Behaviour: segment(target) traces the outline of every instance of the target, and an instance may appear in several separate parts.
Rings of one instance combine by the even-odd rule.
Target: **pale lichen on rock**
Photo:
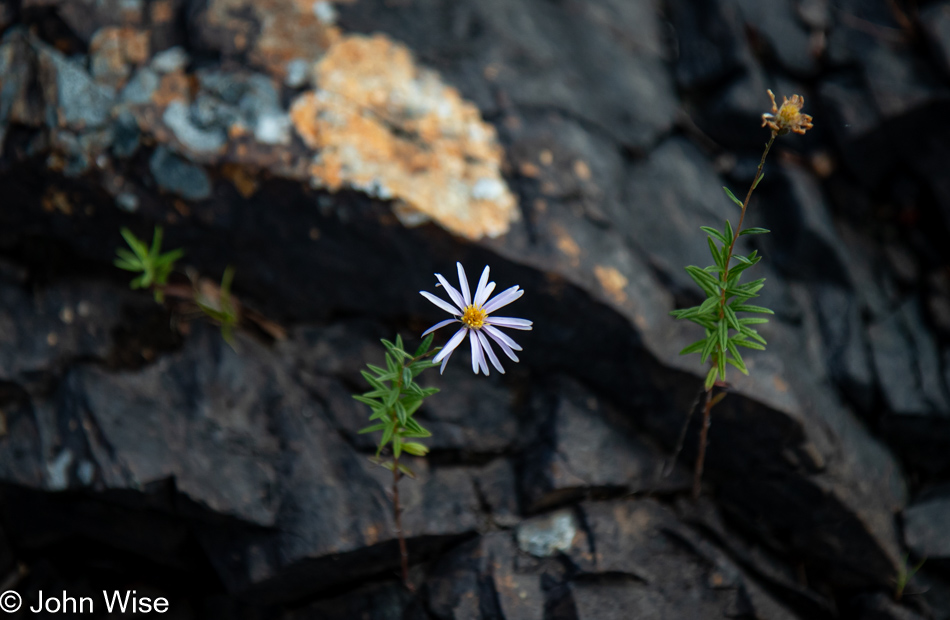
[[[519,217],[516,200],[500,172],[504,154],[494,127],[484,121],[478,108],[445,83],[435,71],[418,66],[408,48],[383,36],[344,35],[335,24],[334,2],[305,0],[209,0],[196,19],[204,26],[201,44],[225,56],[244,55],[257,70],[226,71],[191,67],[191,56],[181,47],[162,48],[153,44],[151,30],[129,27],[104,26],[91,34],[89,69],[24,30],[6,36],[0,49],[0,68],[21,64],[4,83],[10,102],[0,113],[0,120],[39,125],[53,118],[58,129],[56,166],[74,176],[89,172],[92,161],[105,171],[111,157],[128,157],[139,145],[138,135],[148,136],[188,166],[196,178],[209,176],[206,167],[236,164],[335,191],[348,187],[393,204],[394,213],[406,227],[432,221],[460,237],[473,240],[502,236]],[[29,113],[28,83],[41,75],[46,114]],[[210,187],[190,192],[177,182],[167,186],[168,175],[157,175],[158,187],[196,201],[210,196]],[[136,138],[130,149],[108,150],[113,136],[129,134],[130,125]],[[294,99],[288,111],[281,85],[308,89]]]
[[[319,88],[301,95],[291,106],[291,116],[298,134],[310,148],[318,151],[310,170],[314,183],[334,191],[346,186],[374,193],[381,198],[398,200],[395,213],[406,226],[432,219],[454,233],[472,239],[503,235],[518,217],[515,200],[499,172],[503,155],[494,128],[483,121],[476,106],[464,100],[455,89],[444,85],[435,72],[417,67],[408,49],[379,35],[373,37],[347,36],[334,44],[314,67],[314,79]]]

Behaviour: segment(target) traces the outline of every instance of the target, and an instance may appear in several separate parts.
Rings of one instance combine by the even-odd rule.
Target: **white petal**
[[[451,354],[454,349],[458,347],[463,340],[468,329],[464,327],[457,332],[453,336],[433,359],[433,362],[437,363]]]
[[[448,355],[446,355],[442,361],[442,363],[440,369],[440,375],[443,374],[445,368],[451,356],[454,351],[450,351]]]
[[[488,331],[487,326],[482,328],[499,346],[507,356],[515,362],[519,361],[518,357],[506,343],[498,338],[495,334],[502,334],[495,329],[495,333]]]
[[[500,373],[504,374],[505,372],[497,357],[494,352],[486,335],[479,330],[476,332],[483,349],[487,355],[492,364]]]
[[[484,325],[482,329],[483,329],[498,342],[502,343],[514,350],[521,351],[523,348],[507,335],[491,325]],[[515,361],[519,361],[516,358]]]
[[[462,314],[461,310],[452,306],[452,305],[430,293],[423,291],[419,292],[428,300],[440,308],[449,313],[458,316]]]
[[[489,297],[494,290],[496,286],[495,282],[489,282],[479,296],[477,293],[474,303],[479,306],[483,306],[485,302]]]
[[[478,283],[473,301],[476,306],[481,306],[487,297],[484,293],[486,287],[488,283],[489,275],[489,266],[485,266]]]
[[[472,353],[472,366],[474,374],[478,374],[480,367],[487,377],[488,373],[488,367],[479,341],[477,337],[477,330],[470,330],[470,342]]]
[[[453,302],[457,305],[462,313],[467,304],[463,304],[463,298],[459,291],[449,284],[441,274],[435,273],[436,276],[440,284],[445,288]]]
[[[457,267],[462,295],[466,306],[471,305],[471,300],[470,289],[464,269],[460,262],[457,262]]]
[[[502,292],[486,303],[483,309],[489,314],[494,311],[516,300],[522,296],[524,292],[516,285]]]
[[[489,317],[484,321],[489,324],[504,327],[521,330],[532,330],[532,321],[523,319],[507,317]]]
[[[429,334],[443,327],[452,323],[459,322],[457,319],[449,319],[440,322],[431,327],[422,334],[423,338]]]

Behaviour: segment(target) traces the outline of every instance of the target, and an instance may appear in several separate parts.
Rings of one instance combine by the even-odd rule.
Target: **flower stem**
[[[753,181],[750,186],[742,205],[740,218],[731,242],[729,248],[725,263],[725,268],[722,275],[723,284],[727,282],[730,263],[734,250],[735,245],[742,228],[748,205],[752,194],[757,185],[768,154],[777,134],[773,131],[762,155]],[[722,289],[720,301],[720,319],[724,314],[724,310],[726,298],[725,288]]]
[[[392,465],[393,477],[393,485],[392,489],[393,499],[393,510],[396,532],[399,543],[402,577],[405,586],[411,593],[416,591],[409,579],[408,558],[407,546],[401,520],[402,511],[400,503],[398,484],[401,477],[398,457],[394,452]],[[431,356],[436,353],[438,349],[410,358],[408,365]],[[395,409],[389,411],[391,417],[396,421],[397,433],[400,429]],[[395,380],[397,388],[402,388],[402,371]],[[402,368],[406,367],[407,363],[403,359]]]
[[[749,188],[742,204],[740,218],[728,249],[721,280],[723,284],[720,296],[719,311],[720,321],[725,317],[726,297],[726,283],[728,283],[729,269],[737,240],[740,234],[748,206],[753,192],[758,185],[767,156],[778,133],[773,130],[763,152],[752,183]],[[704,401],[703,416],[697,458],[695,466],[692,492],[694,499],[699,497],[701,490],[701,482],[708,437],[708,431],[711,424],[710,414],[714,402],[712,397],[713,384],[706,391]],[[726,352],[717,344],[718,351],[714,353],[712,361],[714,365],[718,363],[717,355],[726,356]],[[724,377],[719,377],[722,382]]]
[[[711,424],[710,414],[712,407],[711,389],[705,391],[703,411],[702,424],[699,443],[698,454],[695,466],[692,494],[694,499],[698,499],[701,492],[701,484],[705,455],[707,444],[708,431]]]
[[[408,556],[407,547],[401,521],[401,513],[402,513],[399,496],[398,482],[401,476],[398,465],[398,458],[394,457],[393,466],[393,506],[395,525],[399,544],[401,563],[402,577],[404,585],[410,592],[414,592],[414,588],[409,579]]]

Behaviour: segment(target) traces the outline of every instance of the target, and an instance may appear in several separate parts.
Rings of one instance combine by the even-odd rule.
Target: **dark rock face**
[[[950,618],[947,498],[950,435],[948,234],[948,4],[812,0],[470,1],[25,0],[0,3],[0,179],[6,192],[0,215],[0,572],[33,604],[40,589],[73,594],[130,586],[168,597],[179,617],[570,620],[644,618]],[[526,289],[511,313],[534,320],[534,331],[519,334],[521,362],[487,378],[472,376],[463,358],[424,380],[443,389],[418,412],[433,435],[430,456],[411,463],[419,477],[399,483],[416,593],[401,587],[388,471],[372,465],[373,437],[358,434],[369,416],[349,395],[363,389],[362,366],[383,361],[379,338],[398,332],[411,341],[440,317],[419,294],[458,260],[475,272],[488,263],[498,284]],[[764,139],[765,89],[805,95],[816,129],[777,142],[746,222],[775,231],[744,243],[766,258],[756,269],[769,280],[761,301],[778,312],[763,331],[770,349],[747,356],[751,377],[730,376],[729,396],[715,408],[701,502],[687,498],[698,432],[696,409],[702,368],[675,353],[699,336],[668,313],[697,298],[683,265],[710,263],[699,227],[739,217],[720,187],[747,188]],[[241,303],[286,333],[239,330],[232,348],[210,327],[160,307],[110,265],[124,225],[146,238],[157,224],[165,227],[165,248],[184,248],[184,263],[213,280],[233,265]],[[898,597],[893,584],[923,557],[929,560]],[[683,430],[686,439],[678,463],[669,462]]]

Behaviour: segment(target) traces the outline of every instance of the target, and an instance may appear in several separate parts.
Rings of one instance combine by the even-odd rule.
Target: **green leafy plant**
[[[926,561],[926,558],[922,558],[915,566],[909,567],[909,554],[904,554],[898,570],[898,575],[894,578],[895,588],[894,597],[896,601],[900,601],[905,593],[906,588],[912,578],[922,567]]]
[[[221,283],[215,294],[205,293],[196,288],[194,302],[203,313],[220,326],[222,337],[229,345],[234,346],[233,331],[240,321],[240,315],[237,303],[232,296],[230,290],[234,275],[234,267],[228,266],[223,274]]]
[[[707,298],[695,307],[675,310],[671,313],[675,318],[688,320],[705,329],[704,337],[684,348],[680,355],[699,354],[701,364],[710,364],[704,383],[705,392],[700,440],[693,481],[693,496],[699,496],[712,407],[721,400],[724,394],[713,395],[716,385],[726,387],[727,367],[732,366],[747,376],[749,372],[740,353],[740,348],[765,350],[766,341],[753,326],[769,322],[765,317],[751,315],[774,314],[770,309],[749,303],[764,286],[765,278],[742,283],[741,278],[746,270],[756,265],[761,259],[756,250],[747,255],[736,253],[737,240],[743,236],[765,234],[771,232],[762,228],[742,228],[751,197],[764,177],[763,166],[776,137],[792,132],[803,134],[812,127],[811,117],[800,112],[805,100],[797,95],[785,100],[780,108],[776,105],[774,95],[768,90],[772,103],[772,111],[762,115],[763,127],[771,128],[771,134],[763,152],[753,180],[743,200],[739,200],[729,188],[723,187],[728,198],[741,209],[736,228],[727,219],[722,230],[706,226],[700,228],[707,233],[707,242],[714,264],[703,268],[691,265],[684,268]]]
[[[174,263],[184,255],[183,250],[177,249],[162,254],[161,249],[163,231],[161,227],[155,227],[153,234],[151,246],[140,240],[127,228],[122,227],[121,234],[132,251],[122,248],[117,248],[117,257],[113,264],[121,269],[128,271],[139,273],[129,284],[132,289],[152,288],[157,302],[162,303],[169,276],[174,268]]]
[[[170,306],[176,314],[186,317],[197,309],[220,327],[223,339],[230,345],[234,346],[234,329],[240,324],[242,316],[241,306],[230,291],[234,276],[234,268],[229,266],[224,272],[220,286],[209,280],[202,278],[192,269],[187,269],[186,273],[191,285],[169,283],[169,278],[175,268],[175,262],[184,255],[183,249],[161,252],[163,232],[161,227],[155,227],[150,247],[126,228],[122,228],[121,233],[130,249],[118,248],[114,264],[121,269],[138,273],[129,285],[133,289],[151,289],[157,303],[165,303],[167,297],[178,301]],[[274,325],[262,317],[257,316],[255,322],[269,333],[279,333]]]
[[[412,355],[405,351],[401,337],[397,335],[394,343],[385,339],[381,341],[385,348],[385,368],[369,364],[362,374],[372,389],[360,395],[353,395],[354,399],[369,406],[372,412],[369,420],[374,423],[361,430],[360,434],[381,432],[374,462],[393,472],[393,497],[394,517],[400,550],[403,582],[408,589],[412,589],[408,574],[408,554],[404,535],[401,524],[401,512],[398,483],[403,474],[415,479],[415,473],[399,459],[403,453],[423,457],[429,452],[424,444],[412,440],[430,437],[431,433],[418,422],[414,416],[426,398],[438,392],[438,388],[420,386],[415,380],[423,371],[436,365],[430,358],[438,352],[439,348],[431,349],[434,336],[430,333]],[[388,447],[388,454],[383,454]]]

